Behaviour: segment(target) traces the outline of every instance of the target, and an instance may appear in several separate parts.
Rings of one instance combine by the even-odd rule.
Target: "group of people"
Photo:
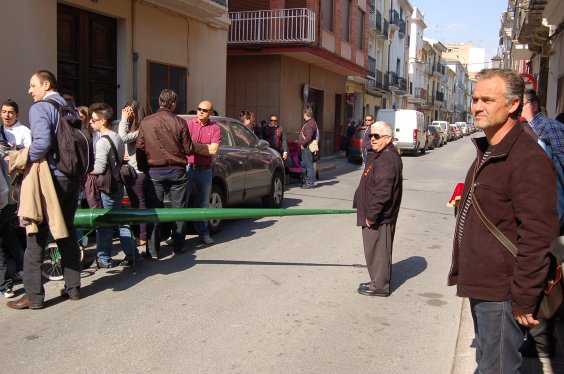
[[[312,108],[306,108],[303,113],[304,124],[297,140],[300,150],[299,158],[302,169],[303,178],[301,188],[308,189],[315,187],[315,180],[319,179],[317,163],[319,156],[319,148],[316,149],[309,146],[314,142],[318,147],[318,142],[320,138],[319,129],[314,117]],[[270,114],[268,123],[265,121],[261,121],[260,126],[257,122],[255,113],[249,110],[245,110],[240,112],[240,119],[243,124],[260,139],[268,141],[270,147],[278,151],[287,165],[286,161],[290,161],[288,144],[285,132],[278,120],[278,117],[274,114]]]
[[[519,373],[523,357],[550,357],[554,356],[553,318],[539,318],[538,309],[549,272],[551,243],[563,233],[563,205],[559,200],[564,194],[562,171],[564,164],[564,123],[550,119],[541,113],[539,99],[534,90],[525,90],[523,79],[514,71],[502,69],[486,69],[479,72],[472,97],[472,113],[477,128],[483,130],[485,136],[473,139],[476,150],[476,157],[467,173],[454,233],[452,263],[448,276],[448,285],[457,285],[457,296],[469,298],[475,333],[477,373]],[[369,140],[365,166],[353,200],[357,211],[357,225],[361,227],[364,249],[370,281],[359,285],[358,293],[368,296],[390,296],[391,262],[394,234],[402,196],[402,161],[392,144],[393,132],[389,124],[381,121],[373,123],[373,116],[366,116],[367,136]]]
[[[168,88],[161,91],[159,98],[159,109],[153,114],[146,116],[142,104],[132,99],[122,110],[117,128],[112,123],[113,109],[105,103],[94,103],[88,107],[74,107],[73,97],[59,94],[55,75],[45,69],[32,74],[28,91],[34,102],[29,111],[29,129],[17,120],[19,107],[10,99],[2,104],[2,125],[0,135],[0,151],[2,179],[0,186],[0,292],[7,298],[13,297],[12,280],[18,277],[22,277],[25,294],[17,300],[7,302],[9,307],[15,309],[42,309],[45,293],[41,279],[41,267],[44,251],[49,242],[55,241],[60,252],[65,284],[60,295],[74,301],[80,299],[80,254],[77,235],[73,222],[79,199],[79,194],[83,188],[90,208],[119,208],[126,188],[132,208],[163,208],[164,193],[169,193],[172,207],[177,208],[187,207],[193,194],[197,207],[208,208],[212,181],[212,158],[221,144],[221,132],[218,124],[209,119],[214,109],[211,101],[205,100],[198,105],[196,116],[188,122],[173,113],[177,102],[177,94]],[[94,145],[94,158],[93,167],[85,178],[62,172],[57,166],[57,128],[60,124],[58,110],[53,103],[72,108],[90,134]],[[159,224],[142,224],[138,227],[136,240],[127,225],[120,227],[119,233],[121,245],[126,257],[122,264],[127,265],[147,259],[157,259],[160,253],[161,233]],[[27,229],[23,246],[14,230],[14,220],[23,199],[31,190],[43,194],[52,192],[42,214],[50,219],[37,219]],[[96,234],[96,254],[98,267],[109,268],[117,264],[111,256],[113,229],[97,229]],[[185,253],[186,221],[176,222],[172,230],[171,245],[175,254]],[[205,221],[199,221],[195,226],[201,241],[206,244],[214,244]],[[135,179],[126,185],[120,173],[125,162],[137,173]],[[7,257],[15,258],[16,276],[9,277],[7,271]],[[10,187],[13,178],[21,178],[21,192]],[[60,212],[62,219],[54,226],[52,212]],[[143,257],[137,248],[144,244],[147,248]],[[31,200],[42,200],[40,196],[29,196]],[[35,189],[28,189],[34,183]]]

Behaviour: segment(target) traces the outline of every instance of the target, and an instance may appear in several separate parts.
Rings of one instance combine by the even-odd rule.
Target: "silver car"
[[[285,172],[283,160],[278,152],[270,147],[268,142],[260,139],[238,120],[226,117],[213,116],[209,118],[220,126],[222,139],[218,152],[213,158],[212,169],[212,190],[210,198],[210,208],[219,208],[231,206],[251,200],[261,198],[264,206],[270,208],[280,208],[283,204]],[[216,233],[220,228],[222,222],[218,220],[211,220],[209,226],[211,232]],[[192,119],[194,115],[179,115],[187,121]]]

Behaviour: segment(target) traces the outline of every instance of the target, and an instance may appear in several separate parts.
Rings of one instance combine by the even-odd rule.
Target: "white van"
[[[396,110],[392,109],[380,109],[377,114],[376,121],[384,121],[390,124],[394,130],[395,138],[395,144],[403,152],[410,152],[416,154],[420,152],[423,154],[426,152],[428,145],[423,113],[415,110],[405,109]]]
[[[448,141],[449,127],[449,123],[446,121],[432,121],[432,125],[435,125],[440,127],[446,139],[444,141],[445,145]]]
[[[470,135],[469,130],[468,132],[468,127],[466,122],[455,122],[455,126],[456,125],[460,126],[462,132],[462,136]]]

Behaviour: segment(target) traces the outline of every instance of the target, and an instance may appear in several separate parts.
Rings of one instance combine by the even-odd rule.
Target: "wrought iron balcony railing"
[[[375,76],[375,72],[376,62],[375,58],[368,56],[368,76],[374,78]]]
[[[294,9],[286,9],[234,12],[230,12],[229,17],[231,21],[228,37],[228,44],[284,43],[289,42],[301,42],[310,43],[316,41],[315,27],[315,13],[307,8],[298,8]]]
[[[401,38],[405,37],[406,29],[406,22],[404,20],[400,19],[399,24],[399,29],[398,34],[400,38]]]
[[[385,38],[387,39],[389,35],[389,24],[388,20],[384,19],[383,29],[382,32]]]
[[[390,20],[389,18],[390,25],[395,25],[399,27],[400,16],[399,15],[398,11],[391,9],[390,12]]]

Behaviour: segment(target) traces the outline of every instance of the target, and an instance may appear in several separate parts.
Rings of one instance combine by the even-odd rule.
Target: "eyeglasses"
[[[381,138],[388,137],[391,135],[387,135],[373,134],[369,134],[370,139],[371,138],[375,138],[373,139],[378,140]]]
[[[271,119],[268,121],[273,122],[277,122],[277,119]]]
[[[205,113],[210,113],[211,111],[211,109],[207,109],[198,107],[197,110]]]
[[[366,118],[365,121],[368,122],[372,122],[375,120]]]
[[[103,120],[103,118],[94,118],[93,115],[90,119],[90,122],[94,122],[95,123],[101,120]]]

